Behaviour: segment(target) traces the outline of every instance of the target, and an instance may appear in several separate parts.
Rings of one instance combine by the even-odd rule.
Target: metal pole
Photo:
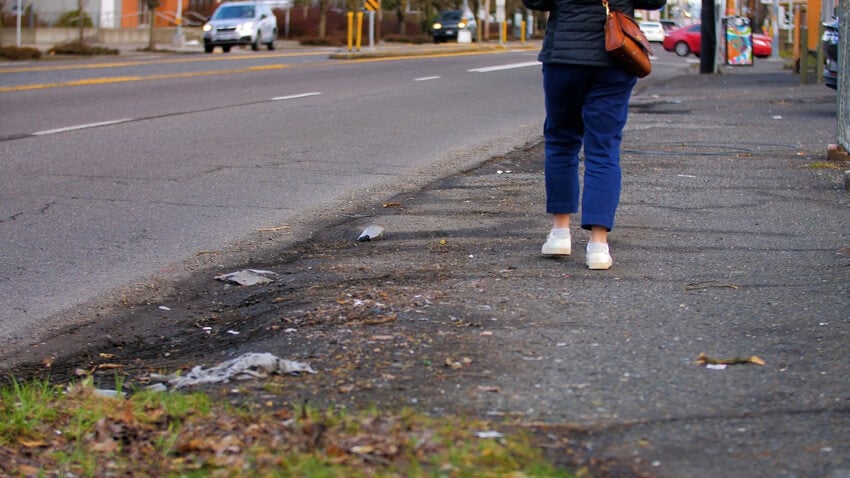
[[[369,10],[369,48],[374,50],[375,30],[375,11]]]
[[[17,0],[17,9],[16,32],[16,46],[20,48],[21,46],[21,29],[22,7],[22,0]]]
[[[774,0],[773,4],[771,20],[772,40],[772,49],[771,58],[775,60],[779,59],[780,55],[779,26],[779,0]]]
[[[850,2],[842,1],[839,6],[839,31],[842,33],[839,38],[838,49],[838,70],[837,89],[838,93],[837,98],[837,139],[840,146],[846,151],[850,151],[850,96],[850,77],[848,74],[850,66],[850,35],[844,34],[849,31],[850,25]]]

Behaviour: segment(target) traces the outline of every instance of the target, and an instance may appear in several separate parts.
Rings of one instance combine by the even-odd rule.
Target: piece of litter
[[[95,389],[95,394],[102,397],[113,398],[126,396],[126,392],[119,392],[115,390]]]
[[[782,115],[775,115],[771,117],[773,118],[771,119],[778,120],[782,119]]]
[[[715,370],[723,370],[727,368],[727,364],[706,364],[706,368],[708,369]]]
[[[233,379],[241,380],[255,378],[265,378],[272,374],[298,374],[302,372],[313,374],[318,373],[307,363],[298,362],[282,359],[270,353],[246,353],[236,358],[223,362],[216,366],[205,369],[200,366],[196,366],[184,376],[174,373],[166,375],[158,374],[150,374],[151,381],[168,383],[176,389],[192,385],[227,382]]]
[[[161,310],[168,311],[172,310],[169,307],[162,305],[158,307]]]
[[[245,286],[248,286],[273,282],[277,276],[276,272],[265,270],[245,269],[240,271],[216,276],[214,278],[217,280],[234,283]]]
[[[503,438],[504,436],[503,434],[497,431],[479,431],[474,433],[476,437],[484,439],[499,438]]]
[[[366,228],[363,231],[359,236],[357,240],[359,242],[366,242],[383,238],[384,230],[382,226],[376,225],[371,225]]]
[[[153,391],[163,392],[167,391],[167,386],[162,383],[158,383],[147,386],[143,389]]]
[[[227,333],[233,335],[239,335],[239,332],[234,330],[227,330]]]
[[[682,174],[678,174],[677,177],[688,178],[696,178],[696,176],[692,175]]]

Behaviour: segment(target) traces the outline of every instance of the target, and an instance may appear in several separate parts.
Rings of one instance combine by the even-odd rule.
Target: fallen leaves
[[[734,357],[732,358],[715,358],[707,356],[705,353],[700,353],[696,361],[697,364],[705,366],[710,365],[728,365],[752,363],[757,365],[764,366],[765,364],[764,360],[757,356]]]

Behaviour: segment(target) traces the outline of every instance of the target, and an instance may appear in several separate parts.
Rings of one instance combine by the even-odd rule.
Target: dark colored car
[[[663,48],[667,51],[675,52],[679,56],[686,56],[691,53],[699,57],[701,46],[701,24],[694,24],[669,32],[663,42]],[[757,33],[752,33],[752,52],[755,57],[766,58],[772,54],[772,40],[769,36]]]
[[[434,43],[444,42],[450,40],[457,40],[459,31],[470,31],[470,40],[474,41],[476,38],[477,24],[474,16],[468,11],[464,13],[462,10],[442,11],[432,26],[431,31]]]
[[[837,90],[838,74],[839,67],[838,60],[839,24],[839,20],[836,18],[832,20],[824,23],[824,33],[822,37],[822,41],[825,55],[825,61],[823,75],[824,84],[828,87]]]
[[[664,30],[665,34],[667,34],[672,31],[677,29],[681,27],[680,26],[675,20],[663,19],[665,20],[660,20],[661,25]]]

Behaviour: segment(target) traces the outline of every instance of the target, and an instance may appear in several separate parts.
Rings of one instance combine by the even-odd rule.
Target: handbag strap
[[[602,0],[602,5],[604,6],[606,13],[606,17],[610,15],[609,3],[608,0]]]

